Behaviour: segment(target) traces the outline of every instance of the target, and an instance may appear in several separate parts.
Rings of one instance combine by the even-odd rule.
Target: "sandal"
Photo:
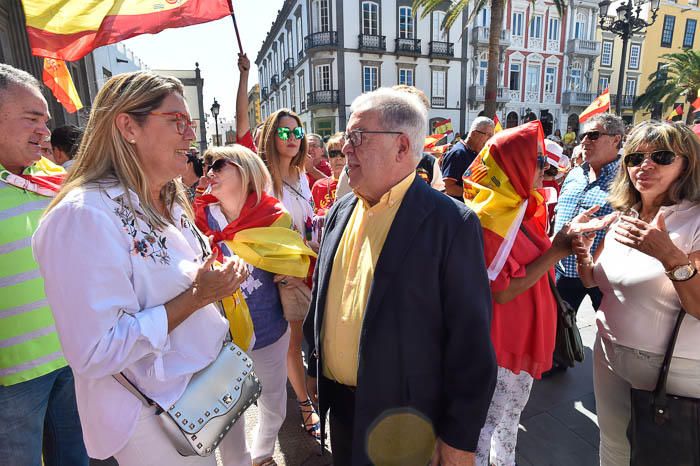
[[[273,458],[272,457],[268,457],[268,458],[262,460],[258,462],[253,462],[253,466],[277,466],[277,464]]]
[[[310,398],[307,398],[307,400],[298,402],[302,416],[303,420],[303,426],[307,433],[313,437],[317,440],[321,440],[321,430],[320,421],[315,423],[311,422],[314,414],[317,414],[315,410],[312,402]],[[311,409],[304,409],[309,408]]]

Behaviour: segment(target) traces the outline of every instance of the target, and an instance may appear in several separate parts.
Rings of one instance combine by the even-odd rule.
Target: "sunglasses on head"
[[[675,153],[669,150],[658,150],[651,152],[633,152],[626,155],[624,161],[627,166],[632,167],[640,166],[645,161],[647,154],[653,163],[659,165],[671,165],[677,156]]]
[[[304,137],[305,133],[303,127],[300,126],[293,129],[293,130],[287,127],[280,127],[277,129],[278,137],[283,141],[287,141],[293,133],[295,139],[300,140]]]
[[[328,151],[329,158],[344,157],[344,155],[341,150],[332,150]]]
[[[583,141],[587,136],[589,140],[593,141],[598,140],[601,136],[605,135],[609,135],[611,134],[600,132],[602,131],[597,130],[593,130],[583,133],[581,136],[581,141]]]

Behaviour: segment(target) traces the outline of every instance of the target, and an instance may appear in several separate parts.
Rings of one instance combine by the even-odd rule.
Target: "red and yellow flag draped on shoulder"
[[[78,60],[95,48],[121,41],[134,36],[146,33],[156,33],[168,28],[187,26],[217,20],[232,13],[231,0],[165,0],[157,2],[138,0],[22,0],[26,19],[26,27],[33,55],[71,61]]]
[[[538,120],[512,128],[503,130],[493,136],[468,168],[463,178],[465,203],[476,213],[482,224],[486,262],[490,281],[494,280],[500,272],[510,252],[523,219],[534,217],[541,218],[543,231],[546,218],[546,211],[541,193],[533,189],[533,184],[539,147],[544,147],[544,137],[542,127]]]

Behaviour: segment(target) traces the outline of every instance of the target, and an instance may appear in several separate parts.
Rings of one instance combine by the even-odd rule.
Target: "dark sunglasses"
[[[219,173],[225,166],[230,164],[235,165],[231,162],[223,158],[219,158],[221,159],[218,159],[209,166],[210,170],[216,173]]]
[[[280,127],[277,129],[278,137],[283,141],[287,141],[290,137],[290,135],[294,135],[295,139],[300,140],[304,137],[305,133],[303,127],[298,127],[292,129],[285,127]]]
[[[669,150],[658,150],[651,152],[635,152],[627,154],[624,159],[625,164],[630,167],[640,166],[644,161],[647,155],[647,153],[652,162],[658,165],[671,165],[677,156],[675,153]]]
[[[544,168],[547,163],[547,157],[543,155],[538,155],[537,158],[537,168],[541,170],[542,169]]]
[[[597,140],[603,135],[611,135],[607,133],[603,133],[597,130],[593,130],[583,133],[581,136],[581,141],[583,141],[587,136],[589,140],[593,141]]]
[[[341,150],[332,150],[328,151],[329,158],[344,157],[345,157]]]

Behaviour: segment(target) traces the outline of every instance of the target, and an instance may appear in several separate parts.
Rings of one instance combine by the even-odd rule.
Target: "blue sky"
[[[231,120],[235,113],[235,95],[238,84],[237,54],[238,50],[232,21],[230,16],[217,21],[190,27],[166,30],[156,35],[141,35],[123,42],[129,48],[152,69],[193,69],[198,61],[204,80],[204,107],[208,110],[215,97],[221,106],[221,115]],[[257,81],[257,70],[254,61],[265,37],[285,0],[233,0],[234,9],[244,50],[253,63],[249,80],[249,88]]]

